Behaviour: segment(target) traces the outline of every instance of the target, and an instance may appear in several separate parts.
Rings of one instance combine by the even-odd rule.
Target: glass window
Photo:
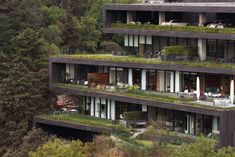
[[[117,68],[117,84],[119,82],[123,83],[124,82],[124,78],[123,73],[124,75],[123,68]]]
[[[174,46],[177,45],[177,39],[174,37],[170,37],[169,40],[169,44],[170,46]]]
[[[181,72],[181,83],[183,92],[192,93],[196,90],[196,82],[197,74],[195,73],[191,73],[187,72],[189,73],[185,72]]]
[[[115,85],[116,83],[116,75],[115,68],[110,68],[110,82],[108,82]]]
[[[147,75],[147,89],[152,91],[155,90],[156,90],[156,77],[155,70],[148,70]]]
[[[210,57],[216,57],[216,40],[207,40],[207,56]]]

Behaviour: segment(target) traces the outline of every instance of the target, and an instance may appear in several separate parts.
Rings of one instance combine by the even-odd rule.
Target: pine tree
[[[22,62],[19,62],[19,57],[10,62],[1,62],[0,67],[1,67],[0,84],[0,115],[0,122],[1,126],[0,131],[0,147],[6,148],[12,144],[16,144],[20,143],[23,136],[28,130],[30,125],[29,124],[34,116],[40,109],[43,104],[43,100],[39,89],[37,85],[39,81],[29,70]]]

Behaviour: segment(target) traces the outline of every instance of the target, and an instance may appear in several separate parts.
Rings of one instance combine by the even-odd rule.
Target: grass
[[[150,147],[153,146],[154,142],[149,140],[142,140],[136,139],[136,142],[146,147]]]
[[[120,96],[127,96],[127,97],[140,99],[157,101],[158,102],[162,102],[175,104],[179,105],[196,107],[201,108],[207,108],[217,110],[230,110],[235,109],[234,107],[229,108],[225,108],[221,107],[204,105],[204,104],[193,103],[194,100],[191,98],[182,98],[178,96],[164,94],[158,93],[154,93],[150,92],[142,91],[141,90],[132,92],[125,90],[118,90],[110,91],[102,90],[94,88],[88,88],[80,85],[72,84],[56,83],[55,86],[56,87],[72,89],[76,89],[83,92],[97,92],[103,94],[110,94]]]
[[[160,25],[146,24],[130,24],[118,23],[114,23],[110,26],[113,28],[117,28],[134,29],[143,29],[150,30],[167,31],[174,31],[189,32],[193,32],[210,33],[214,33],[231,34],[235,34],[235,28],[223,28],[225,29],[215,28],[202,27],[196,26],[164,26]]]
[[[74,58],[88,60],[99,60],[103,61],[122,62],[138,63],[149,64],[156,64],[179,65],[183,65],[193,67],[202,67],[215,68],[215,66],[218,70],[218,68],[235,69],[235,65],[234,64],[230,64],[224,63],[223,64],[219,63],[202,61],[198,62],[186,61],[162,61],[158,59],[154,58],[152,59],[135,56],[115,56],[108,54],[77,54],[73,55],[59,55],[55,57],[62,58]]]
[[[111,120],[104,119],[93,117],[77,114],[73,115],[42,115],[38,116],[38,117],[52,120],[68,122],[83,124],[87,125],[103,127],[110,128],[111,128],[115,125],[113,125]]]

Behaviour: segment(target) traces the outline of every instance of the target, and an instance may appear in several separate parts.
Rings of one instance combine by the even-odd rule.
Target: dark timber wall
[[[235,111],[223,111],[222,113],[221,111],[220,120],[220,137],[221,141],[220,142],[222,146],[228,146],[226,145],[235,146]]]

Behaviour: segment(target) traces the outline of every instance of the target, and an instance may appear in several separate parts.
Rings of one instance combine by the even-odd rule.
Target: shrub
[[[165,55],[170,56],[170,55],[175,56],[187,56],[185,57],[197,56],[197,47],[189,46],[165,46],[164,49]]]
[[[22,142],[22,144],[18,146],[12,146],[8,149],[7,153],[2,157],[13,157],[11,156],[20,157],[28,157],[28,153],[31,151],[35,151],[39,146],[41,146],[46,143],[50,140],[54,139],[56,137],[49,135],[45,132],[40,129],[33,128],[31,131],[29,131],[27,135],[23,137]]]
[[[31,157],[56,157],[60,156],[67,157],[90,157],[89,147],[78,140],[76,141],[65,141],[60,139],[56,139],[52,141],[50,141],[37,149],[35,152],[30,152],[29,155]]]
[[[171,154],[175,157],[180,157],[184,156],[191,157],[212,157],[216,156],[216,152],[215,151],[217,143],[215,140],[206,138],[207,137],[200,136],[202,137],[198,137],[194,143],[186,145],[184,145],[175,151],[174,154]]]
[[[93,140],[92,144],[91,142],[90,145],[90,153],[91,151],[93,155],[94,153],[94,156],[104,156],[107,152],[109,150],[115,147],[115,145],[116,145],[114,140],[111,137],[107,136],[96,136]]]
[[[108,52],[112,53],[111,52],[116,54],[118,51],[121,51],[121,48],[119,44],[115,42],[111,41],[103,41],[100,45],[100,46],[104,51]]]
[[[127,92],[135,94],[139,94],[138,93],[143,91],[138,90],[141,88],[139,86],[135,85],[133,86],[128,86],[127,88]]]
[[[146,120],[147,118],[147,112],[137,111],[133,111],[129,112],[124,112],[124,119],[127,120]]]

